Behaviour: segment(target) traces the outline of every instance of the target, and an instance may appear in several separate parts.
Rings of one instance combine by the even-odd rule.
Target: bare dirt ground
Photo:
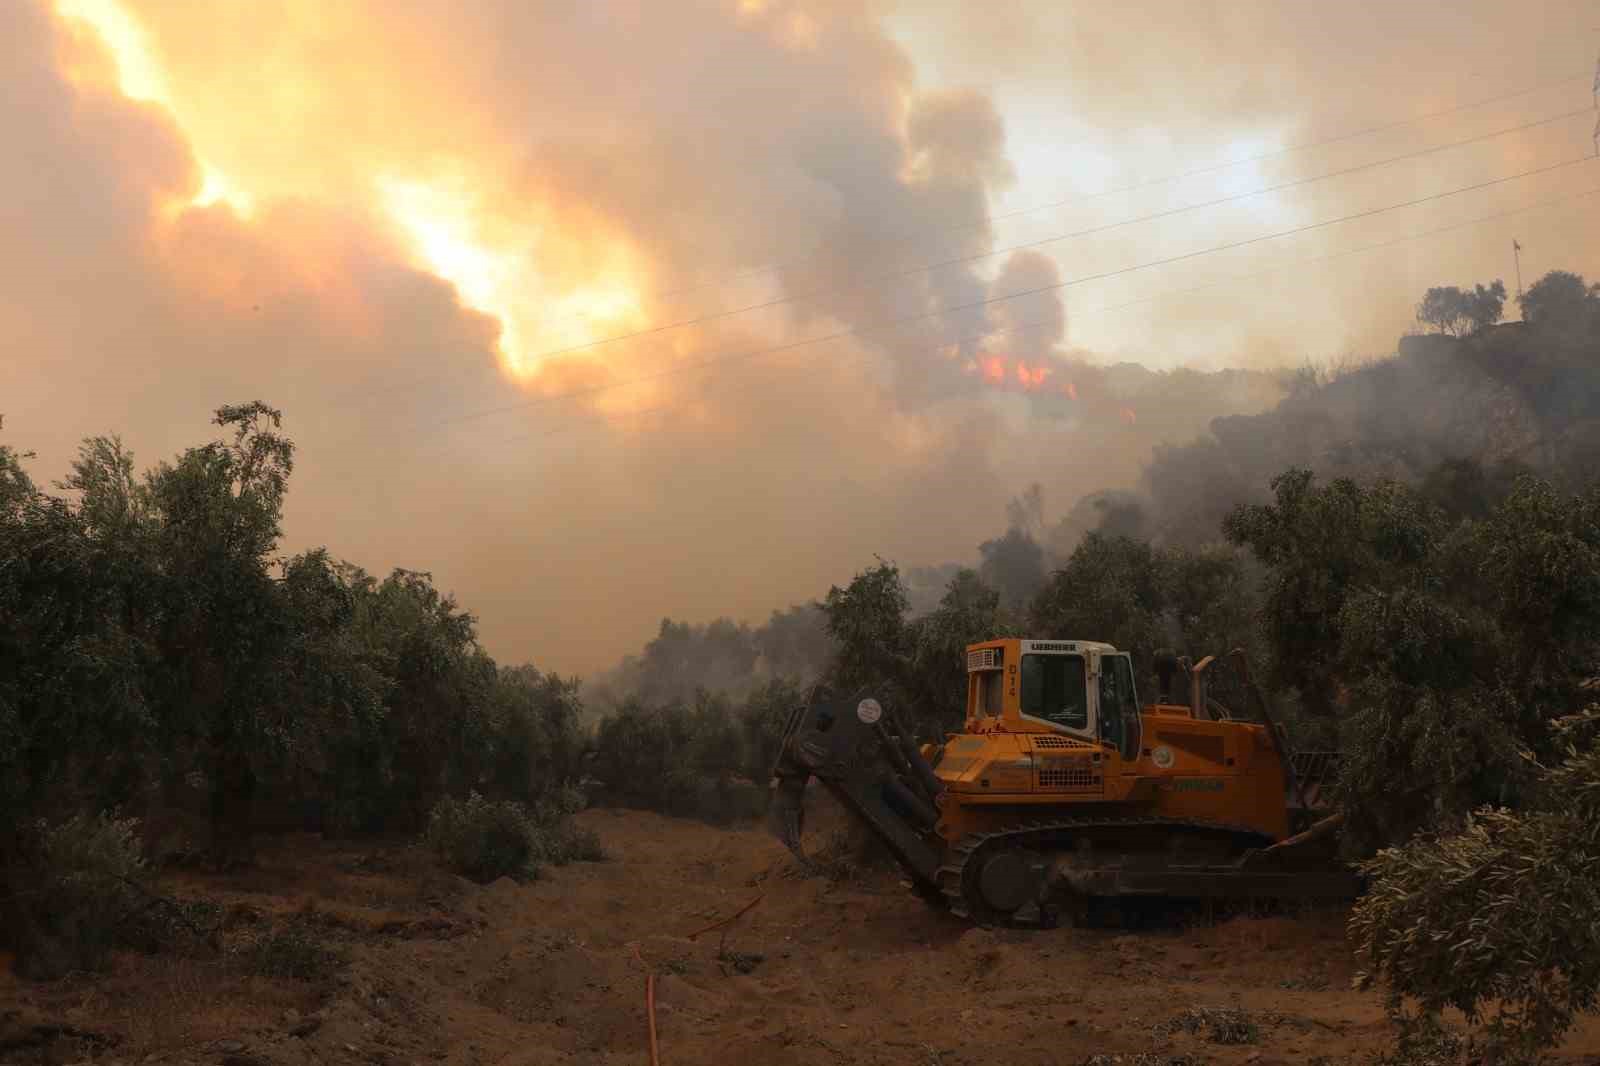
[[[648,1062],[644,977],[656,973],[661,1064],[863,1064],[947,1066],[1106,1063],[1357,1063],[1387,1035],[1378,996],[1349,990],[1353,967],[1338,913],[1223,921],[1133,935],[1112,930],[983,931],[930,912],[885,871],[844,883],[800,877],[788,855],[758,827],[725,830],[645,813],[594,810],[580,817],[604,839],[610,861],[550,869],[536,883],[475,885],[435,872],[415,849],[284,838],[263,847],[259,868],[229,877],[173,876],[160,887],[177,898],[211,900],[224,921],[220,955],[197,942],[182,955],[119,955],[108,973],[34,985],[0,975],[0,1060],[40,1063],[297,1064],[638,1064]],[[349,965],[309,977],[265,976],[243,947],[282,930],[296,930],[344,953]],[[1190,1020],[1241,1018],[1256,1030],[1227,1034],[1249,1042],[1219,1044],[1204,1023],[1191,1033],[1180,1024],[1190,1009],[1236,1008],[1245,1014],[1188,1014]],[[1600,1022],[1590,1019],[1562,1052],[1562,1063],[1600,1063]],[[687,936],[759,897],[762,901],[722,933]]]

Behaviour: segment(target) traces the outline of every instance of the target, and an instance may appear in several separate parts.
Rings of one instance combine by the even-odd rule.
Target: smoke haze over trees
[[[1225,584],[1250,577],[1247,563],[1228,563],[1222,524],[1237,505],[1271,501],[1273,479],[1292,465],[1325,479],[1348,478],[1359,484],[1387,478],[1410,487],[1451,518],[1480,518],[1509,492],[1518,473],[1536,473],[1561,486],[1580,489],[1600,461],[1600,372],[1593,341],[1600,317],[1600,290],[1577,275],[1558,270],[1536,280],[1523,296],[1523,315],[1530,320],[1477,330],[1470,336],[1415,335],[1401,338],[1398,354],[1333,372],[1306,369],[1287,375],[1281,402],[1258,414],[1221,413],[1188,441],[1155,445],[1134,488],[1105,487],[1076,499],[1058,515],[1039,483],[1022,492],[994,517],[996,533],[978,543],[972,556],[936,566],[904,566],[899,573],[911,616],[934,611],[953,580],[969,567],[1010,617],[1020,619],[1089,534],[1100,533],[1091,550],[1114,552],[1121,538],[1193,555],[1163,565],[1243,567],[1213,579]],[[696,686],[735,692],[753,677],[761,635],[784,619],[811,634],[803,658],[776,671],[813,679],[827,659],[828,647],[814,606],[796,606],[756,631],[723,621],[710,627],[665,626],[640,662],[607,676],[607,684],[643,694],[645,665],[677,654],[675,688],[656,677],[647,683],[680,698]],[[1144,375],[1129,371],[1165,409],[1183,395],[1192,398],[1191,425],[1203,409],[1226,403],[1228,383],[1202,375]],[[1238,624],[1203,625],[1219,641],[1244,635]],[[1162,578],[1161,590],[1189,587],[1193,579]],[[1057,637],[1073,615],[1047,616]],[[704,643],[697,652],[668,653],[675,643]],[[1134,592],[1131,602],[1148,604],[1156,592]],[[1185,634],[1168,626],[1163,638],[1176,641]],[[1109,559],[1085,570],[1118,569]],[[743,650],[719,655],[718,646]]]

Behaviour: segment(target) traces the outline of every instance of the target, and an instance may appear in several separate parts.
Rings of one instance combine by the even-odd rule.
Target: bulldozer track
[[[972,858],[998,847],[1024,847],[1032,843],[1044,843],[1055,836],[1069,836],[1087,831],[1120,830],[1152,828],[1229,835],[1236,838],[1244,848],[1270,844],[1270,837],[1244,825],[1203,820],[1140,816],[1095,816],[1091,817],[1035,820],[965,837],[950,850],[948,860],[936,873],[938,895],[948,911],[957,917],[975,921],[982,925],[1006,925],[1016,927],[1036,927],[1042,924],[1043,908],[1039,912],[1041,918],[1020,921],[1014,914],[997,914],[980,898],[974,883]],[[930,899],[935,893],[925,891],[918,894]]]

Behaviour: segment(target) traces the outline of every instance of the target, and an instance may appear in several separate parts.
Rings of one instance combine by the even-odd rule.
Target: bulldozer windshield
[[[1079,655],[1028,654],[1021,657],[1021,714],[1064,728],[1079,731],[1090,729],[1089,723],[1085,661]]]

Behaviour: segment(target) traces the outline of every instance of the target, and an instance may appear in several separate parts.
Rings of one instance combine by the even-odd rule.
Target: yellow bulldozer
[[[802,844],[805,788],[813,777],[886,846],[923,899],[981,925],[1052,926],[1063,920],[1094,925],[1110,909],[1129,921],[1158,904],[1203,900],[1349,899],[1360,893],[1360,878],[1338,861],[1333,843],[1341,818],[1322,799],[1339,759],[1333,752],[1292,753],[1240,650],[1194,662],[1166,652],[1155,656],[1158,698],[1140,706],[1131,656],[1104,642],[999,638],[966,647],[967,696],[964,729],[918,746],[896,712],[865,691],[844,695],[819,690],[788,719],[774,771],[773,830],[803,863],[809,863]]]

